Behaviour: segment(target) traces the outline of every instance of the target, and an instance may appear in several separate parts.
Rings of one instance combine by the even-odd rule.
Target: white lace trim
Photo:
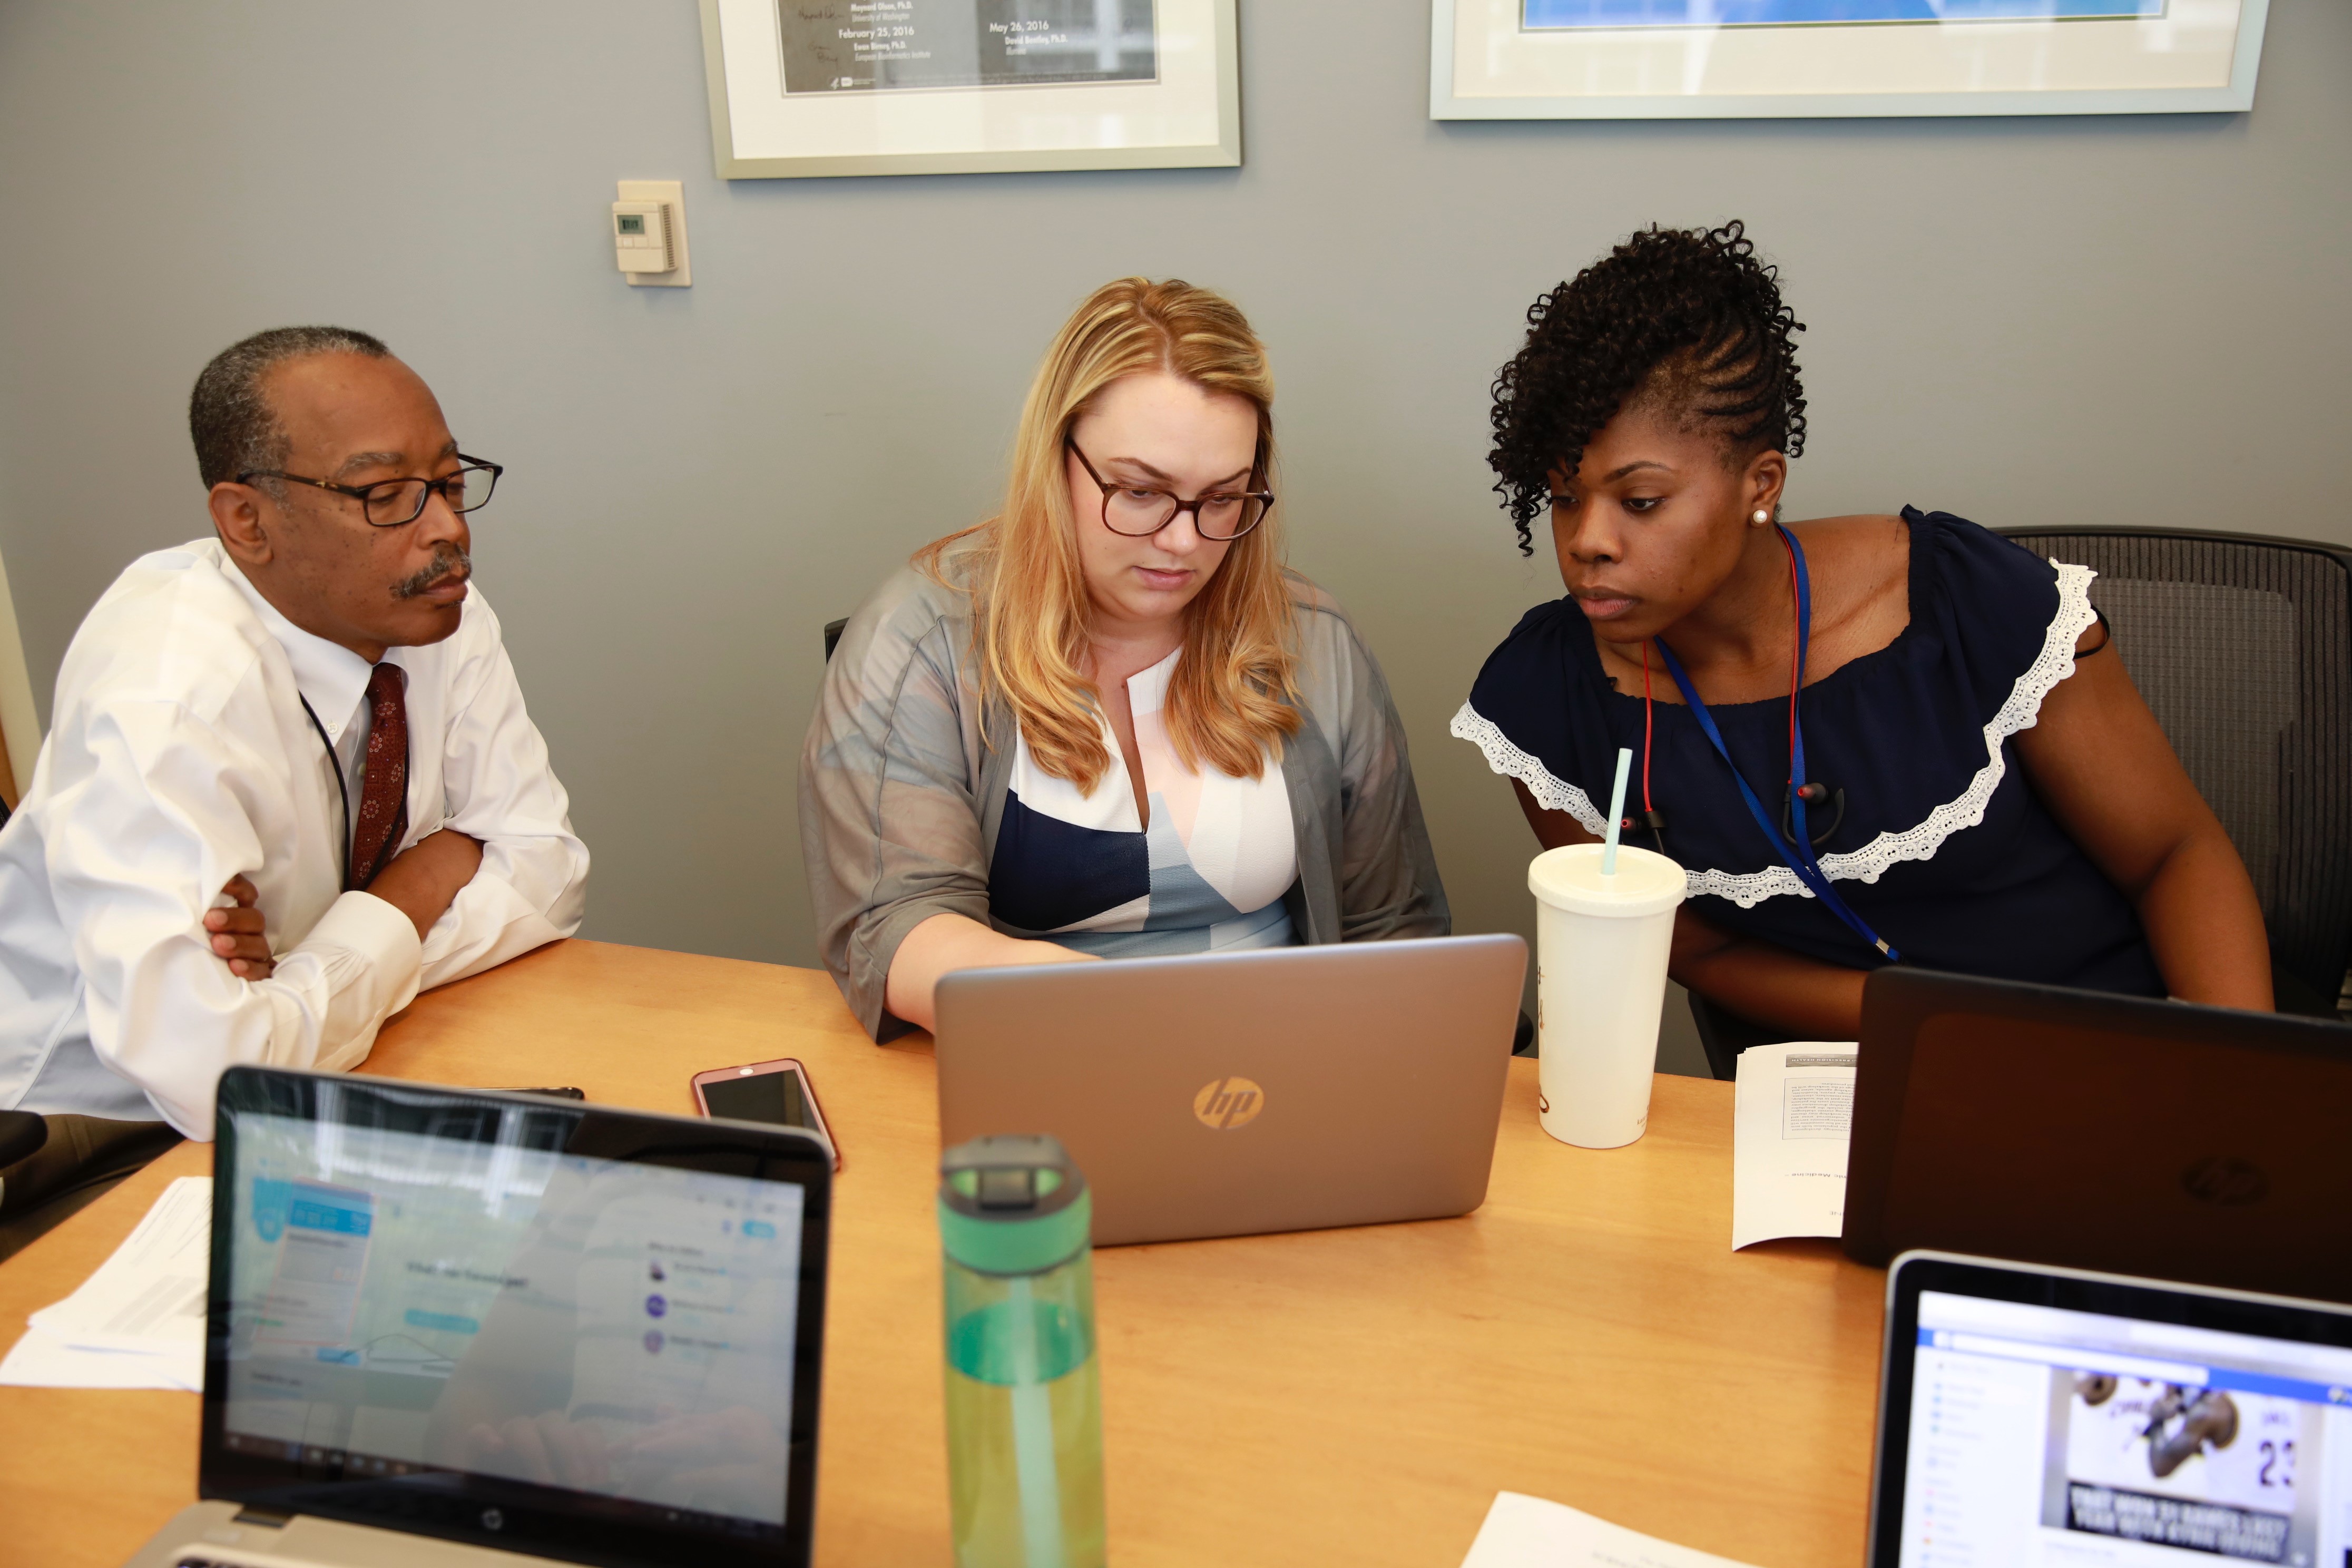
[[[1450,733],[1479,746],[1493,772],[1519,780],[1545,809],[1568,811],[1591,834],[1605,835],[1607,823],[1583,790],[1558,779],[1535,757],[1514,745],[1496,726],[1478,714],[1467,700],[1449,723]]]
[[[1920,824],[1905,831],[1885,833],[1856,850],[1821,857],[1821,869],[1830,879],[1874,883],[1896,863],[1930,858],[1950,835],[1979,825],[2006,771],[2005,741],[2037,721],[2039,707],[2050,690],[2074,672],[2074,644],[2096,619],[2086,595],[2095,572],[2053,560],[2060,602],[2035,661],[2018,677],[2007,700],[1983,730],[1988,759],[1958,797],[1933,809]],[[1589,832],[1603,834],[1607,825],[1584,791],[1558,779],[1465,702],[1450,723],[1450,733],[1478,745],[1494,772],[1518,779],[1546,808],[1569,811]],[[1784,864],[1745,875],[1711,869],[1688,872],[1688,896],[1720,896],[1746,909],[1776,895],[1814,896]]]

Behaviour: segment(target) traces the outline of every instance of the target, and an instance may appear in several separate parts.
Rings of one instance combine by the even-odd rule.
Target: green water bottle
[[[1060,1143],[1050,1136],[996,1136],[971,1140],[943,1153],[938,1209],[944,1249],[947,1413],[955,1560],[960,1568],[1098,1568],[1106,1560],[1101,1421],[1090,1259],[1091,1195]]]

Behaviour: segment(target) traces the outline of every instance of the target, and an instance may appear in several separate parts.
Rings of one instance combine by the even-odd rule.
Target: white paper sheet
[[[182,1353],[144,1353],[134,1352],[85,1350],[72,1346],[36,1328],[28,1328],[0,1363],[0,1384],[38,1387],[154,1389],[202,1392],[203,1361],[201,1346]]]
[[[87,1280],[66,1300],[31,1314],[31,1324],[67,1344],[85,1349],[156,1352],[194,1345],[202,1352],[209,1262],[212,1182],[204,1176],[174,1179],[130,1236]]]
[[[29,1329],[0,1363],[0,1383],[37,1386],[201,1388],[209,1264],[212,1182],[207,1177],[181,1177],[172,1183],[125,1241],[68,1299],[31,1313]]]
[[[1499,1491],[1461,1568],[1748,1568],[1747,1564],[1649,1537],[1610,1523],[1570,1507],[1522,1494]]]
[[[1857,1047],[1852,1042],[1808,1042],[1750,1047],[1739,1056],[1736,1084],[1732,1247],[1736,1250],[1759,1241],[1789,1237],[1837,1237],[1842,1234]]]

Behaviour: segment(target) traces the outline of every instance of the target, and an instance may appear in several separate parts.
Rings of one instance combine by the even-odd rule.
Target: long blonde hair
[[[1071,428],[1110,384],[1130,375],[1162,370],[1207,391],[1242,396],[1257,411],[1257,475],[1274,489],[1273,384],[1264,349],[1240,311],[1221,295],[1182,282],[1126,278],[1098,288],[1062,327],[1031,384],[1015,439],[1005,505],[997,517],[928,545],[914,557],[918,566],[944,583],[943,555],[961,542],[968,552],[982,694],[1002,693],[1040,767],[1091,794],[1110,765],[1098,719],[1099,693],[1084,673],[1089,655],[1090,605],[1078,556],[1064,447]],[[1233,777],[1255,777],[1302,721],[1288,700],[1295,693],[1292,598],[1284,580],[1278,511],[1272,508],[1255,529],[1236,541],[1187,613],[1183,643],[1163,709],[1168,736],[1186,767],[1207,763]]]

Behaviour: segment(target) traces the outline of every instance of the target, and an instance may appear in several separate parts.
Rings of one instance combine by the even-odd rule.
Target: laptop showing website
[[[1871,1568],[2071,1568],[2083,1563],[2160,1568],[2231,1561],[2324,1568],[2352,1566],[2352,1308],[1921,1251],[1898,1258],[1891,1275],[1869,1552]]]
[[[548,1099],[239,1067],[220,1084],[199,1505],[184,1511],[132,1561],[138,1564],[483,1563],[481,1552],[596,1563],[805,1563],[811,1537],[831,1165],[823,1145],[792,1130],[626,1112]]]

